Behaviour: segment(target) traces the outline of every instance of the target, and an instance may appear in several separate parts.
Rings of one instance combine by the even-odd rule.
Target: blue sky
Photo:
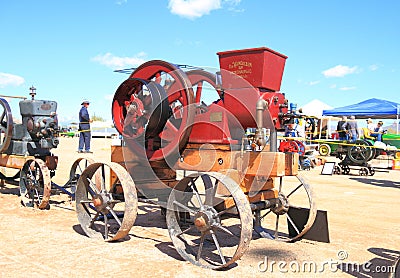
[[[374,97],[400,102],[400,1],[376,0],[297,1],[241,0],[159,0],[155,1],[113,0],[77,0],[61,1],[39,0],[1,0],[0,5],[0,95],[28,96],[30,86],[34,85],[37,89],[37,99],[57,100],[59,117],[63,121],[76,121],[82,98],[91,99],[90,113],[111,120],[111,100],[117,88],[129,75],[112,72],[116,69],[134,67],[148,60],[160,59],[175,63],[219,68],[217,52],[221,51],[265,46],[288,56],[281,88],[290,101],[301,106],[316,98],[334,107],[343,106]],[[18,100],[9,99],[14,117],[19,117]]]

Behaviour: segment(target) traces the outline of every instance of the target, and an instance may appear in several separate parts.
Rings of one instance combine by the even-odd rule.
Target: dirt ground
[[[138,216],[135,224],[130,233],[130,239],[122,242],[109,243],[88,238],[83,234],[76,216],[73,202],[69,202],[67,196],[51,196],[51,210],[42,210],[21,207],[18,195],[18,187],[8,184],[0,188],[0,277],[91,277],[95,276],[116,277],[269,277],[291,276],[302,277],[389,277],[390,268],[394,261],[400,254],[400,171],[378,172],[373,176],[358,176],[357,172],[346,175],[321,175],[322,165],[308,171],[301,171],[301,175],[313,186],[318,209],[327,211],[330,243],[325,243],[308,240],[288,243],[259,238],[252,240],[249,250],[245,254],[232,268],[224,271],[204,270],[181,259],[170,240],[164,219],[156,207],[140,203]],[[59,166],[53,181],[61,185],[66,182],[72,162],[83,154],[77,154],[77,138],[62,138],[59,147],[53,151],[59,158]],[[110,161],[111,139],[92,139],[94,153],[85,155],[99,161]],[[312,271],[300,270],[296,267],[307,262],[316,264],[317,269]]]

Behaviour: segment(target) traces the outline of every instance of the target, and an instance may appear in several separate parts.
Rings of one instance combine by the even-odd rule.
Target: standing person
[[[348,123],[349,134],[351,135],[351,141],[354,142],[358,139],[359,135],[358,126],[357,122],[355,118],[355,116],[352,116],[351,115],[350,120]]]
[[[84,100],[81,104],[82,106],[79,112],[79,132],[80,130],[79,143],[78,152],[80,153],[84,152],[89,153],[93,153],[90,149],[91,133],[90,128],[90,124],[92,121],[90,118],[88,111],[88,107],[90,103],[88,100]]]
[[[342,116],[342,118],[338,123],[337,127],[337,131],[339,136],[339,140],[348,140],[348,132],[349,128],[348,126],[347,117],[346,116]]]

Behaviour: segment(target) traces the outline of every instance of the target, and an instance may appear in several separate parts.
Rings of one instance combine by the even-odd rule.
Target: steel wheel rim
[[[249,203],[246,197],[237,184],[231,179],[219,173],[198,173],[184,179],[171,192],[168,202],[166,219],[167,219],[168,230],[172,241],[178,253],[186,260],[193,264],[204,268],[215,269],[225,268],[232,264],[242,256],[248,248],[252,235],[252,215]],[[213,196],[221,197],[216,187],[229,191],[234,201],[233,206],[227,209],[217,212],[216,203],[210,200],[216,200]],[[199,200],[197,208],[191,206],[189,211],[184,202],[189,192],[190,198],[198,199],[200,197],[203,208],[202,209]],[[238,218],[226,218],[222,215],[234,210],[239,212]],[[189,182],[195,180],[192,186],[193,190],[182,195],[183,187],[189,185]],[[178,219],[182,218],[186,221],[187,214],[193,219],[193,223],[187,223],[188,227]],[[201,181],[206,189],[203,196],[201,190],[197,188],[196,181]],[[220,222],[214,224],[210,218]],[[241,230],[239,237],[237,228]],[[232,245],[233,240],[236,244]],[[236,226],[237,222],[241,224]],[[179,215],[177,211],[181,211]]]
[[[107,241],[115,241],[125,238],[128,234],[136,219],[138,202],[135,184],[130,176],[122,166],[116,163],[113,162],[109,163],[94,163],[89,165],[83,172],[78,181],[77,187],[75,195],[76,199],[76,209],[78,220],[83,230],[87,236],[95,238],[101,238]],[[106,184],[106,169],[112,171],[116,176],[120,183]],[[101,185],[96,184],[98,181],[97,171],[101,173]],[[122,187],[122,193],[116,190],[117,186]]]
[[[36,207],[40,209],[44,209],[48,208],[51,192],[51,181],[50,172],[47,167],[43,160],[37,159],[30,159],[26,161],[22,169],[21,169],[19,185],[21,200],[21,204],[25,206],[32,207]]]
[[[3,108],[3,111],[0,116],[0,131],[2,135],[1,136],[3,137],[3,133],[5,137],[0,139],[0,152],[1,153],[8,149],[12,137],[13,123],[13,119],[10,106],[6,100],[2,98],[0,98],[0,103]]]
[[[288,202],[287,203],[288,209],[293,208],[303,208],[306,204],[305,208],[309,210],[309,214],[304,227],[297,227],[289,215],[288,211],[284,211],[277,213],[274,208],[268,210],[261,216],[262,220],[268,216],[270,221],[269,223],[273,225],[273,229],[269,229],[273,232],[272,238],[279,241],[292,242],[299,240],[309,231],[315,221],[317,210],[314,200],[314,194],[311,187],[300,175],[295,176],[300,184],[297,184],[294,188],[287,191],[283,184],[283,180],[281,177],[279,188],[279,197]],[[296,233],[296,235],[292,237],[286,232],[289,228],[289,224]],[[299,206],[299,202],[293,201],[298,196],[297,193],[301,194],[301,206]],[[285,217],[286,221],[282,221],[281,217]],[[286,222],[286,226],[281,224]],[[284,226],[285,229],[280,229]]]

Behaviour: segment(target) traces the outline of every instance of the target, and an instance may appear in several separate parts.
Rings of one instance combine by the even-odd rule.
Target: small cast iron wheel
[[[331,147],[327,144],[320,144],[318,150],[320,155],[323,156],[329,156],[331,152]]]
[[[136,219],[138,202],[135,184],[126,170],[120,165],[114,162],[106,163],[100,163],[96,162],[87,166],[79,178],[75,194],[76,202],[76,209],[78,220],[83,230],[87,236],[92,237],[102,238],[106,241],[115,241],[123,238],[127,236]],[[116,175],[116,177],[111,185],[110,179],[110,175]],[[98,180],[97,172],[101,172],[100,179],[100,184],[97,184]]]
[[[350,173],[350,169],[348,165],[346,165],[342,166],[342,168],[343,174],[348,175]]]
[[[248,200],[236,182],[220,173],[208,172],[210,173],[197,173],[184,178],[172,190],[168,200],[166,217],[168,229],[171,239],[178,253],[186,260],[194,264],[205,268],[216,269],[226,268],[240,258],[248,248],[252,237],[252,214]]]
[[[165,61],[157,60],[152,60],[141,65],[131,74],[130,78],[120,85],[115,94],[112,106],[113,121],[117,130],[127,139],[137,138],[144,142],[138,143],[138,140],[125,140],[127,145],[133,153],[138,153],[138,144],[143,150],[149,161],[157,161],[164,160],[167,156],[179,157],[179,152],[183,150],[189,138],[195,115],[194,96],[190,81],[185,73],[178,67]],[[152,99],[149,104],[153,104],[150,112],[146,107],[149,97],[143,97],[138,93],[141,91],[136,88],[138,79],[143,83],[146,82],[148,90],[150,85],[154,87],[150,92]],[[130,132],[125,125],[133,125]],[[141,135],[146,135],[143,139]],[[129,113],[133,116],[128,117]]]
[[[298,176],[285,177],[285,184],[282,183],[284,178],[280,178],[279,191],[278,197],[270,208],[266,209],[266,212],[260,216],[263,226],[272,227],[267,229],[261,228],[267,232],[273,239],[288,242],[293,242],[299,240],[312,226],[315,220],[317,209],[314,201],[313,192],[310,186],[301,176],[297,175]],[[296,214],[299,215],[304,216],[303,210],[308,211],[308,215],[302,219],[301,223],[296,223],[293,216]],[[255,229],[256,232],[260,232]]]
[[[8,103],[5,99],[1,98],[0,99],[0,105],[1,103],[0,109],[2,109],[0,116],[0,153],[1,153],[8,149],[12,137],[13,123],[13,119],[10,107]]]
[[[372,167],[368,167],[370,177],[371,175],[372,177],[375,173],[375,169]]]
[[[49,201],[51,193],[51,181],[50,172],[47,167],[44,161],[40,159],[30,159],[25,162],[22,168],[20,174],[19,186],[20,192],[21,204],[27,207],[36,207],[40,209],[49,209]]]
[[[361,169],[360,167],[359,174],[361,176],[367,176],[368,174],[368,169],[364,167],[362,167]]]
[[[357,165],[359,165],[363,164],[367,162],[371,159],[372,159],[373,152],[372,154],[372,149],[370,146],[366,141],[362,140],[356,140],[355,142],[351,144],[352,145],[348,147],[347,156],[350,161]]]
[[[334,166],[334,169],[333,174],[341,175],[339,174],[341,174],[341,170],[340,166],[336,166],[338,165]]]

